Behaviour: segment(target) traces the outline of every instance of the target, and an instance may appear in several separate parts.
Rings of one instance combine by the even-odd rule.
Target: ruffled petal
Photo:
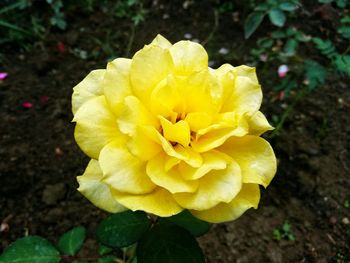
[[[160,188],[156,188],[153,192],[148,194],[142,195],[132,195],[115,191],[113,193],[114,197],[123,205],[128,208],[134,211],[139,210],[149,213],[157,215],[161,217],[168,217],[180,213],[183,209],[176,202],[173,197],[171,193],[164,189]]]
[[[178,144],[176,146],[172,146],[172,144],[163,137],[154,127],[148,126],[143,126],[142,128],[144,133],[156,142],[161,145],[164,151],[170,156],[184,161],[190,165],[194,167],[200,167],[202,164],[203,159],[199,153],[195,151],[190,147],[183,147],[182,145]]]
[[[269,123],[266,118],[262,112],[259,111],[254,114],[254,115],[250,117],[248,121],[249,129],[249,134],[259,136],[265,132],[274,129]]]
[[[212,150],[213,151],[206,152],[202,154],[203,160],[203,162],[201,166],[197,168],[195,168],[183,162],[182,161],[179,165],[179,172],[184,179],[187,180],[196,180],[204,176],[209,172],[212,170],[222,170],[226,168],[227,167],[227,163],[231,161],[230,157],[218,151]]]
[[[76,141],[82,150],[91,158],[98,159],[101,149],[111,141],[117,139],[120,141],[125,141],[126,137],[119,132],[116,122],[116,118],[113,114],[108,106],[104,96],[100,96],[91,99],[82,105],[76,113],[73,120],[76,124],[74,137]]]
[[[81,176],[77,176],[77,180],[79,185],[78,191],[93,203],[97,207],[101,209],[105,210],[111,213],[115,213],[120,212],[127,209],[120,204],[119,204],[113,196],[109,186],[102,182],[101,179],[103,178],[101,169],[97,160],[91,159],[83,175]]]
[[[144,105],[137,97],[133,96],[129,96],[124,99],[124,107],[123,111],[118,118],[117,122],[121,132],[130,136],[134,135],[138,126],[145,125],[149,125],[158,128],[159,126],[159,122],[157,118],[152,115]]]
[[[204,48],[199,44],[194,42],[188,41],[180,41],[176,43],[169,49],[174,62],[175,70],[176,74],[181,75],[190,75],[194,73],[208,68],[208,55]]]
[[[124,58],[118,58],[108,63],[106,72],[104,77],[103,84],[103,91],[105,95],[106,99],[112,110],[115,114],[119,115],[122,110],[125,96],[132,95],[131,87],[129,78],[130,72],[131,60]]]
[[[190,132],[190,128],[187,122],[182,120],[179,121],[175,123],[174,124],[163,117],[161,116],[157,116],[159,117],[163,132],[164,137],[169,141],[175,143],[179,143],[183,146],[186,147],[189,145],[191,138]]]
[[[258,205],[260,198],[260,193],[259,186],[254,184],[243,184],[241,190],[237,196],[229,203],[221,203],[212,208],[207,210],[199,211],[191,210],[190,212],[196,217],[202,220],[213,223],[220,223],[229,221],[234,220],[241,216],[245,211],[252,207],[256,209]]]
[[[187,209],[202,210],[210,209],[211,208],[222,202],[228,203],[238,194],[241,188],[242,183],[241,178],[240,167],[235,162],[231,162],[226,169],[222,170],[213,170],[201,178],[199,180],[199,185],[198,190],[194,193],[175,193],[174,196],[175,200],[183,207]]]
[[[118,191],[123,192],[134,194],[143,194],[152,192],[156,187],[146,174],[146,163],[141,161],[137,158],[130,154],[126,148],[125,150],[125,145],[121,144],[118,142],[112,142],[104,147],[101,152],[99,159],[99,162],[104,175],[103,181]]]
[[[166,38],[159,34],[152,40],[151,45],[156,45],[162,48],[170,48],[172,45]]]
[[[234,159],[238,163],[241,168],[242,173],[243,183],[253,183],[262,185],[265,187],[267,187],[276,173],[276,158],[274,154],[273,150],[268,142],[262,138],[256,136],[252,136],[248,136],[240,137],[233,137],[226,141],[227,142],[218,149],[225,153]]]
[[[166,162],[166,155],[163,153],[157,156],[149,161],[147,165],[147,174],[153,182],[157,185],[166,189],[171,193],[184,192],[193,192],[197,190],[198,186],[198,181],[192,181],[184,180],[176,166],[170,170],[166,171],[164,163]]]
[[[132,90],[134,95],[136,96],[149,108],[150,95],[157,84],[172,72],[173,62],[170,54],[168,50],[160,47],[156,45],[148,45],[141,50],[136,53],[132,59],[131,67],[130,72],[130,78],[132,85]]]
[[[100,70],[96,70],[92,71],[77,85],[73,88],[72,103],[72,109],[74,115],[78,109],[87,101],[90,99],[103,94],[102,82],[106,71],[101,69]]]
[[[236,76],[234,83],[233,91],[231,95],[225,102],[222,106],[221,112],[233,111],[240,115],[247,114],[252,115],[258,111],[260,107],[262,100],[262,93],[260,85],[256,82],[253,82],[251,78],[246,76]]]

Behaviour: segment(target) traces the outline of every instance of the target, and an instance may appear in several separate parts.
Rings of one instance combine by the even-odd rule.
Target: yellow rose
[[[257,208],[260,197],[259,185],[266,187],[272,179],[276,171],[276,159],[270,144],[259,136],[264,132],[272,129],[265,117],[259,110],[262,99],[262,92],[255,73],[255,69],[244,65],[236,67],[226,64],[217,69],[208,68],[208,56],[202,45],[189,41],[180,41],[173,45],[159,34],[151,44],[146,46],[135,54],[132,59],[118,58],[108,64],[106,69],[94,70],[73,89],[72,106],[76,124],[75,139],[80,147],[91,159],[84,174],[77,177],[80,185],[78,190],[96,206],[110,212],[119,212],[127,209],[140,210],[163,217],[173,216],[186,208],[196,217],[209,222],[221,222],[233,220],[252,207]]]

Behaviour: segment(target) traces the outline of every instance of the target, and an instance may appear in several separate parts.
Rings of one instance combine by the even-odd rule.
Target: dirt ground
[[[84,225],[88,230],[86,249],[93,246],[93,235],[96,225],[106,214],[93,206],[76,191],[77,185],[75,175],[81,175],[89,159],[78,148],[73,137],[74,128],[70,104],[72,89],[90,70],[105,67],[107,58],[103,55],[102,48],[93,41],[93,37],[104,39],[107,30],[116,30],[115,37],[112,41],[118,55],[123,57],[130,33],[129,24],[103,16],[101,12],[87,16],[76,14],[67,18],[69,25],[67,31],[51,33],[46,40],[35,44],[30,52],[24,52],[12,47],[7,47],[1,71],[9,72],[9,77],[0,84],[0,220],[9,224],[9,231],[0,233],[0,252],[11,242],[27,233],[42,236],[56,242],[60,234],[75,226]],[[274,147],[279,162],[277,174],[270,186],[262,192],[262,199],[258,210],[250,210],[239,219],[233,222],[213,226],[210,232],[199,239],[208,261],[212,263],[289,262],[332,262],[337,263],[350,262],[350,208],[346,204],[350,199],[350,99],[349,78],[329,77],[325,84],[303,98],[292,111],[279,135],[268,139]],[[131,54],[150,41],[157,33],[161,33],[173,42],[182,39],[187,32],[200,41],[209,41],[206,46],[216,68],[225,61],[236,65],[244,63],[245,56],[231,56],[228,60],[217,52],[223,46],[240,54],[246,54],[255,39],[243,44],[242,29],[228,16],[222,15],[212,39],[207,39],[211,32],[215,30],[213,8],[207,3],[195,4],[186,9],[180,4],[162,5],[158,3],[150,8],[145,21],[136,30]],[[277,73],[273,72],[260,76],[264,92],[263,110],[270,120],[272,115],[281,115],[293,99],[293,95],[283,101],[276,99],[277,95],[267,83],[269,76]],[[286,238],[276,239],[273,232],[281,228],[286,221],[291,225],[290,232],[296,240]],[[80,58],[76,55],[77,48],[81,50],[101,52],[96,57]],[[65,43],[65,52],[58,52],[56,46],[59,41]],[[33,103],[33,108],[23,108],[22,102]]]

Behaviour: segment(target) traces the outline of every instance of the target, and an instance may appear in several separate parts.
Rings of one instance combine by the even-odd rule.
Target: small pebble
[[[184,33],[184,38],[187,39],[191,39],[192,38],[192,34],[188,33],[186,33],[185,35]]]
[[[229,51],[227,48],[223,47],[219,49],[218,53],[222,55],[226,55],[230,52]]]
[[[346,225],[348,225],[350,222],[350,220],[346,217],[345,216],[342,220],[342,223]]]

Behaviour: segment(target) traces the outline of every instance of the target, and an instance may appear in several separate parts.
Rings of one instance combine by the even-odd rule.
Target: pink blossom
[[[278,69],[278,74],[280,78],[284,78],[287,74],[287,73],[289,70],[288,66],[286,65],[280,65]]]

